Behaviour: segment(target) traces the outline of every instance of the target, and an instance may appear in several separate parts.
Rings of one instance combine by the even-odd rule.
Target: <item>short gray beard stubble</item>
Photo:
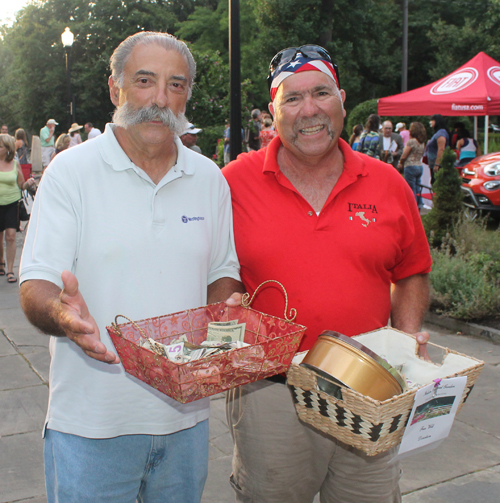
[[[112,122],[118,126],[126,129],[129,127],[139,124],[152,121],[161,121],[163,125],[167,127],[175,134],[179,136],[183,133],[187,126],[188,122],[183,112],[176,115],[167,107],[161,108],[157,105],[153,105],[146,107],[134,108],[130,103],[126,102],[121,106],[116,108],[112,117]]]

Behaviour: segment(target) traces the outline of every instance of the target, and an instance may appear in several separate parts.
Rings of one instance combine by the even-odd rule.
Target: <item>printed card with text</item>
[[[449,434],[468,378],[464,376],[438,380],[434,383],[426,386],[416,392],[414,404],[399,448],[398,459],[402,459],[408,455],[437,447]]]

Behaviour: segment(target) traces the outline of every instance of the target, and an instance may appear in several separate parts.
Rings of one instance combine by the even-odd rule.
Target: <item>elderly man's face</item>
[[[7,134],[9,133],[8,128],[8,126],[4,125],[2,125],[0,130],[0,134]]]
[[[324,73],[317,71],[304,71],[287,77],[279,87],[274,102],[270,104],[270,110],[274,117],[276,128],[284,146],[295,155],[304,159],[318,158],[326,154],[338,143],[338,139],[342,130],[345,113],[343,106],[345,95],[343,89],[339,92],[334,81]]]
[[[135,46],[125,66],[123,87],[118,88],[110,77],[110,93],[112,102],[118,107],[122,107],[126,104],[133,109],[148,108],[155,105],[159,109],[170,109],[175,116],[184,113],[189,93],[189,66],[184,56],[174,50],[167,50],[158,45],[148,45],[140,44]],[[171,136],[172,132],[163,122],[154,118],[145,122],[139,123],[127,129],[131,134],[138,134],[143,142],[161,143]]]
[[[393,127],[391,122],[385,121],[383,124],[383,135],[386,137],[390,137],[393,130]]]
[[[89,133],[91,131],[91,127],[89,126],[87,125],[89,124],[85,124],[84,127],[86,133]]]

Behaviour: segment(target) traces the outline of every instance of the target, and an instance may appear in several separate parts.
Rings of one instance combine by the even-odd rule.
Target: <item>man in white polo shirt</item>
[[[216,164],[184,147],[178,137],[186,125],[184,114],[195,74],[195,63],[185,44],[165,33],[142,32],[125,39],[111,56],[110,98],[117,110],[102,135],[76,149],[70,149],[57,156],[40,183],[22,258],[21,273],[21,302],[29,321],[51,337],[50,401],[45,426],[45,467],[48,502],[142,502],[171,501],[199,503],[207,472],[209,400],[205,399],[182,405],[125,373],[116,354],[105,328],[119,313],[136,320],[176,312],[226,299],[235,291],[241,291],[238,262],[233,245],[230,191]]]
[[[100,130],[97,128],[93,127],[93,125],[91,122],[87,122],[84,126],[85,131],[87,134],[87,140],[89,140],[94,138],[102,134]]]

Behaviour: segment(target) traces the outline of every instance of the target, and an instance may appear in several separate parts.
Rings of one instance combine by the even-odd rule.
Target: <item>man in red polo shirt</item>
[[[266,149],[241,155],[223,170],[232,192],[236,248],[241,266],[241,278],[250,294],[265,280],[278,280],[287,288],[290,305],[299,312],[295,321],[308,327],[300,351],[309,349],[322,331],[329,329],[350,336],[386,326],[391,317],[392,326],[409,333],[416,333],[423,350],[429,334],[419,332],[428,303],[428,275],[431,265],[429,249],[413,194],[399,173],[386,164],[351,150],[348,144],[339,138],[343,127],[345,91],[340,88],[337,68],[326,51],[318,45],[284,49],[272,59],[268,81],[272,101],[269,106],[279,134]],[[321,434],[298,420],[290,393],[283,379],[260,381],[228,392],[227,414],[235,445],[231,481],[240,502],[311,503],[319,491],[323,502],[362,503],[392,503],[401,501],[398,464],[391,461],[394,451],[371,457]],[[284,294],[270,283],[256,297],[253,308],[283,317]]]

